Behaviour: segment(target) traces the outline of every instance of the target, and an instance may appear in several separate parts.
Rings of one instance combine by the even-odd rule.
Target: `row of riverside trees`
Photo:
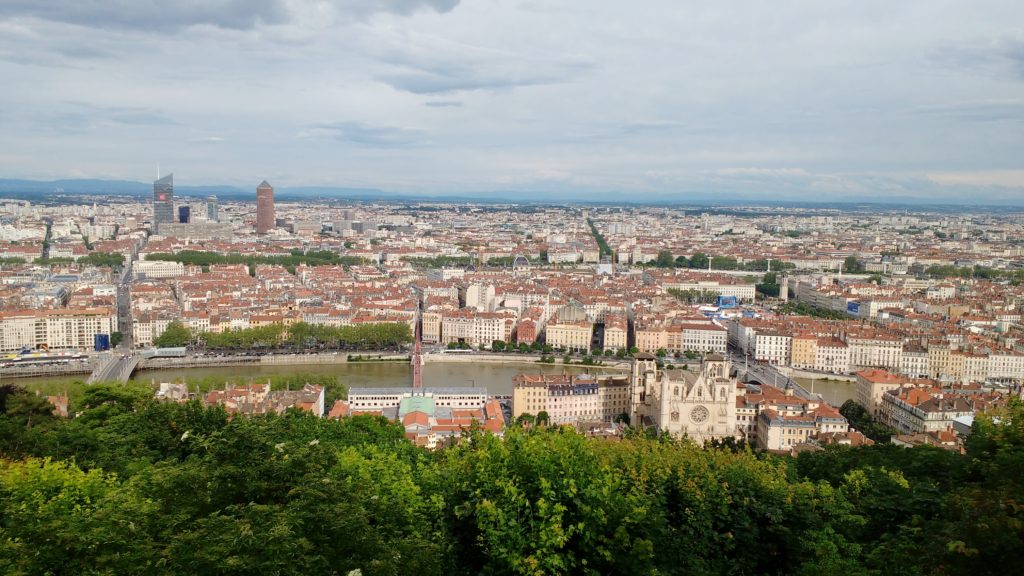
[[[710,257],[704,253],[696,252],[689,258],[682,255],[674,257],[671,251],[667,250],[658,251],[656,258],[648,262],[647,265],[662,268],[673,268],[706,269],[710,267],[715,270],[767,271],[770,263],[765,259],[747,261],[741,264],[734,257],[718,256]],[[779,260],[771,260],[771,268],[775,270],[794,269],[796,264]]]
[[[309,251],[293,250],[287,255],[262,255],[231,253],[225,254],[214,252],[190,250],[184,250],[172,253],[153,253],[146,256],[146,260],[179,262],[185,265],[207,266],[222,264],[246,264],[251,270],[257,265],[280,265],[294,273],[295,267],[303,264],[311,266],[340,265],[348,266],[366,263],[366,260],[360,257],[341,255],[328,250],[313,250]]]
[[[88,386],[72,420],[54,417],[46,399],[10,385],[0,388],[0,574],[171,574],[552,575],[705,575],[728,574],[809,575],[997,575],[1020,573],[1024,546],[1024,406],[1019,401],[976,420],[964,454],[928,447],[832,447],[791,458],[756,452],[741,443],[724,442],[708,448],[632,429],[621,441],[594,439],[535,419],[533,427],[511,426],[503,438],[471,430],[459,445],[429,453],[405,440],[402,426],[366,414],[332,421],[301,412],[231,419],[223,409],[154,401],[147,386]]]
[[[277,324],[241,329],[232,329],[217,333],[205,332],[195,335],[179,321],[174,321],[153,341],[156,347],[177,347],[193,345],[213,350],[276,348],[284,347],[299,350],[330,349],[380,349],[391,348],[411,342],[413,335],[408,325],[400,322],[388,323],[370,323],[347,326],[331,326],[298,322],[288,326]]]

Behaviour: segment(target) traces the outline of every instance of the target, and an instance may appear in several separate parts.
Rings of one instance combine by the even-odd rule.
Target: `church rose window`
[[[703,406],[697,406],[691,410],[690,415],[690,419],[694,422],[699,424],[705,422],[709,416],[709,412],[707,408]]]

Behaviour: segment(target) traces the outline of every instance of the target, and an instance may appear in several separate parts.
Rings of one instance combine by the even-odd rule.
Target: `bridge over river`
[[[123,383],[128,381],[142,359],[142,355],[138,353],[131,353],[125,354],[111,353],[110,355],[101,360],[87,380],[87,384],[91,384],[99,382],[117,381]]]

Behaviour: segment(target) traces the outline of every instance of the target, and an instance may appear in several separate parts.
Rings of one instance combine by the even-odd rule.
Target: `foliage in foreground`
[[[836,448],[791,459],[766,456],[735,445],[703,450],[690,443],[634,436],[620,441],[593,440],[559,428],[510,429],[504,439],[475,432],[460,446],[429,454],[404,440],[401,427],[367,415],[332,422],[300,413],[253,418],[229,418],[223,411],[192,404],[159,404],[133,389],[99,386],[88,389],[74,421],[53,418],[44,400],[9,386],[0,395],[0,570],[5,574],[346,574],[358,568],[362,574],[988,574],[1016,572],[1024,546],[1020,470],[1024,468],[1024,408],[1017,402],[995,420],[980,417],[966,457],[936,449]]]

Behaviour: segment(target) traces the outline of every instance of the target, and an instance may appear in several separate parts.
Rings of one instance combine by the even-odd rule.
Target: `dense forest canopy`
[[[145,390],[112,386],[89,387],[69,419],[55,418],[46,399],[9,385],[0,389],[0,574],[347,574],[380,575],[573,574],[1020,574],[1024,555],[1024,407],[1016,401],[994,417],[979,417],[964,456],[934,448],[905,449],[886,444],[862,448],[835,447],[793,458],[757,453],[733,444],[705,450],[690,443],[634,433],[619,441],[594,439],[560,428],[509,429],[504,438],[473,432],[458,446],[431,453],[410,445],[399,426],[369,415],[328,421],[305,413],[231,418],[220,408],[154,402]]]

